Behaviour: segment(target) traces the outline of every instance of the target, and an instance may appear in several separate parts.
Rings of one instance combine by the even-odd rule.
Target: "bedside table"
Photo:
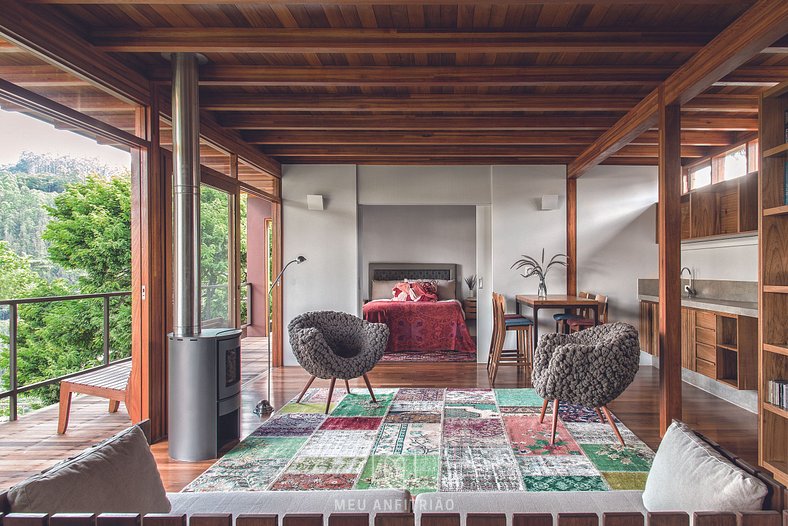
[[[467,320],[475,320],[477,315],[477,300],[476,296],[471,298],[465,298],[463,301],[463,307],[465,314]]]

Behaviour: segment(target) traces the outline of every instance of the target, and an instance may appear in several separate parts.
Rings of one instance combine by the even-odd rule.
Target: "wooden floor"
[[[78,397],[72,410],[72,423],[65,438],[55,435],[56,411],[48,413],[48,409],[15,423],[0,424],[0,489],[79,451],[88,445],[112,434],[129,424],[124,410],[114,415],[107,414],[105,401]],[[684,419],[689,425],[720,443],[749,462],[755,463],[757,455],[757,419],[755,415],[684,383]],[[374,387],[422,386],[451,387],[489,387],[485,367],[477,364],[457,363],[423,364],[388,363],[377,366],[369,375]],[[611,410],[634,432],[655,450],[659,443],[658,426],[658,369],[643,367],[630,387],[619,399],[610,404]],[[153,449],[167,491],[178,491],[210,466],[212,462],[185,463],[170,460],[167,454],[167,442],[154,444]],[[299,367],[285,367],[272,370],[272,402],[277,409],[298,393],[308,378],[307,374]],[[242,435],[249,434],[263,421],[251,412],[258,401],[266,397],[266,375],[260,374],[244,384],[242,395]],[[495,387],[512,387],[525,386],[528,379],[510,368],[501,372]],[[263,361],[254,365],[263,373],[265,369]],[[353,387],[364,387],[361,381],[350,382]]]

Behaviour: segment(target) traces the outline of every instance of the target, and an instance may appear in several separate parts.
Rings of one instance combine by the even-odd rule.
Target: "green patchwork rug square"
[[[328,416],[324,414],[327,389],[311,388],[301,402],[290,401],[232,450],[183,490],[189,492],[276,490],[313,490],[391,488],[407,489],[413,494],[438,491],[596,491],[643,489],[654,453],[616,418],[626,445],[620,445],[607,422],[601,421],[593,409],[562,403],[559,409],[558,433],[554,444],[549,443],[553,415],[548,413],[543,424],[538,421],[542,401],[533,389],[376,389],[376,402],[362,389],[336,394]]]

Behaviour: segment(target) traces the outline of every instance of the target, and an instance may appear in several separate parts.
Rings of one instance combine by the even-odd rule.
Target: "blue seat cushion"
[[[581,318],[581,316],[575,314],[569,313],[561,313],[557,314],[554,314],[552,318],[556,321],[562,321]]]
[[[531,319],[523,317],[515,317],[511,318],[505,319],[505,323],[506,327],[528,326],[533,325],[533,321]]]

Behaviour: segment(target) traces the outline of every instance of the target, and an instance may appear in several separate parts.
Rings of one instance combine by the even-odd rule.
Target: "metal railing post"
[[[103,298],[103,361],[104,365],[109,365],[110,361],[110,297],[106,295]]]
[[[17,420],[18,375],[17,356],[18,313],[16,304],[9,304],[9,310],[10,314],[9,321],[9,364],[10,386],[9,407],[9,419],[13,421]]]

